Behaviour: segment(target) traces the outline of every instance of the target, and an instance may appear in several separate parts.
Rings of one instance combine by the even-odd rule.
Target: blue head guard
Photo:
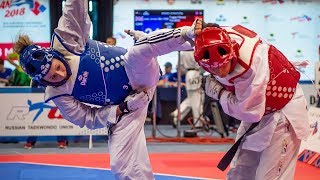
[[[29,45],[21,52],[20,57],[20,62],[23,70],[34,80],[40,83],[45,86],[54,86],[56,87],[65,84],[71,75],[71,70],[69,65],[66,61],[61,53],[52,48],[43,48],[37,45]],[[53,58],[54,58],[60,61],[65,65],[67,73],[67,77],[63,80],[59,82],[49,82],[43,79],[43,78],[49,71],[51,67]]]

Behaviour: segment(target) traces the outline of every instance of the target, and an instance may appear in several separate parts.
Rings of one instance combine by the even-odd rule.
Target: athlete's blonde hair
[[[15,43],[13,48],[16,53],[19,54],[28,46],[33,44],[33,43],[30,39],[28,35],[26,35],[20,34],[17,41]]]

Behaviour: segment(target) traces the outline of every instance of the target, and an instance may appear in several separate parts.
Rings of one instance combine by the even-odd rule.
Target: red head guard
[[[195,52],[194,54],[196,62],[203,68],[210,73],[215,74],[210,70],[213,68],[217,68],[226,64],[231,61],[231,67],[230,71],[232,71],[237,63],[237,59],[239,55],[239,46],[233,39],[232,41],[230,37],[225,30],[217,27],[205,27],[200,34],[195,37]]]

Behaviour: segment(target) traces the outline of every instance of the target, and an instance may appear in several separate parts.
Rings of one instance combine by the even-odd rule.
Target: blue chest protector
[[[98,105],[105,105],[118,104],[124,101],[124,100],[132,90],[132,87],[130,86],[128,78],[124,68],[124,54],[127,52],[124,48],[112,46],[109,46],[101,42],[95,41],[89,39],[86,45],[85,52],[81,55],[79,67],[76,80],[74,86],[72,94],[75,98],[82,102]]]

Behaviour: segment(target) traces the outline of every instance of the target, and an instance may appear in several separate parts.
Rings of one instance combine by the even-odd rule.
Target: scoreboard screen
[[[199,18],[203,19],[203,10],[135,10],[134,13],[134,22],[135,30],[143,31],[144,32],[149,33],[158,29],[169,28],[169,29],[176,28],[188,25],[188,26],[192,25],[193,21],[197,18]]]

